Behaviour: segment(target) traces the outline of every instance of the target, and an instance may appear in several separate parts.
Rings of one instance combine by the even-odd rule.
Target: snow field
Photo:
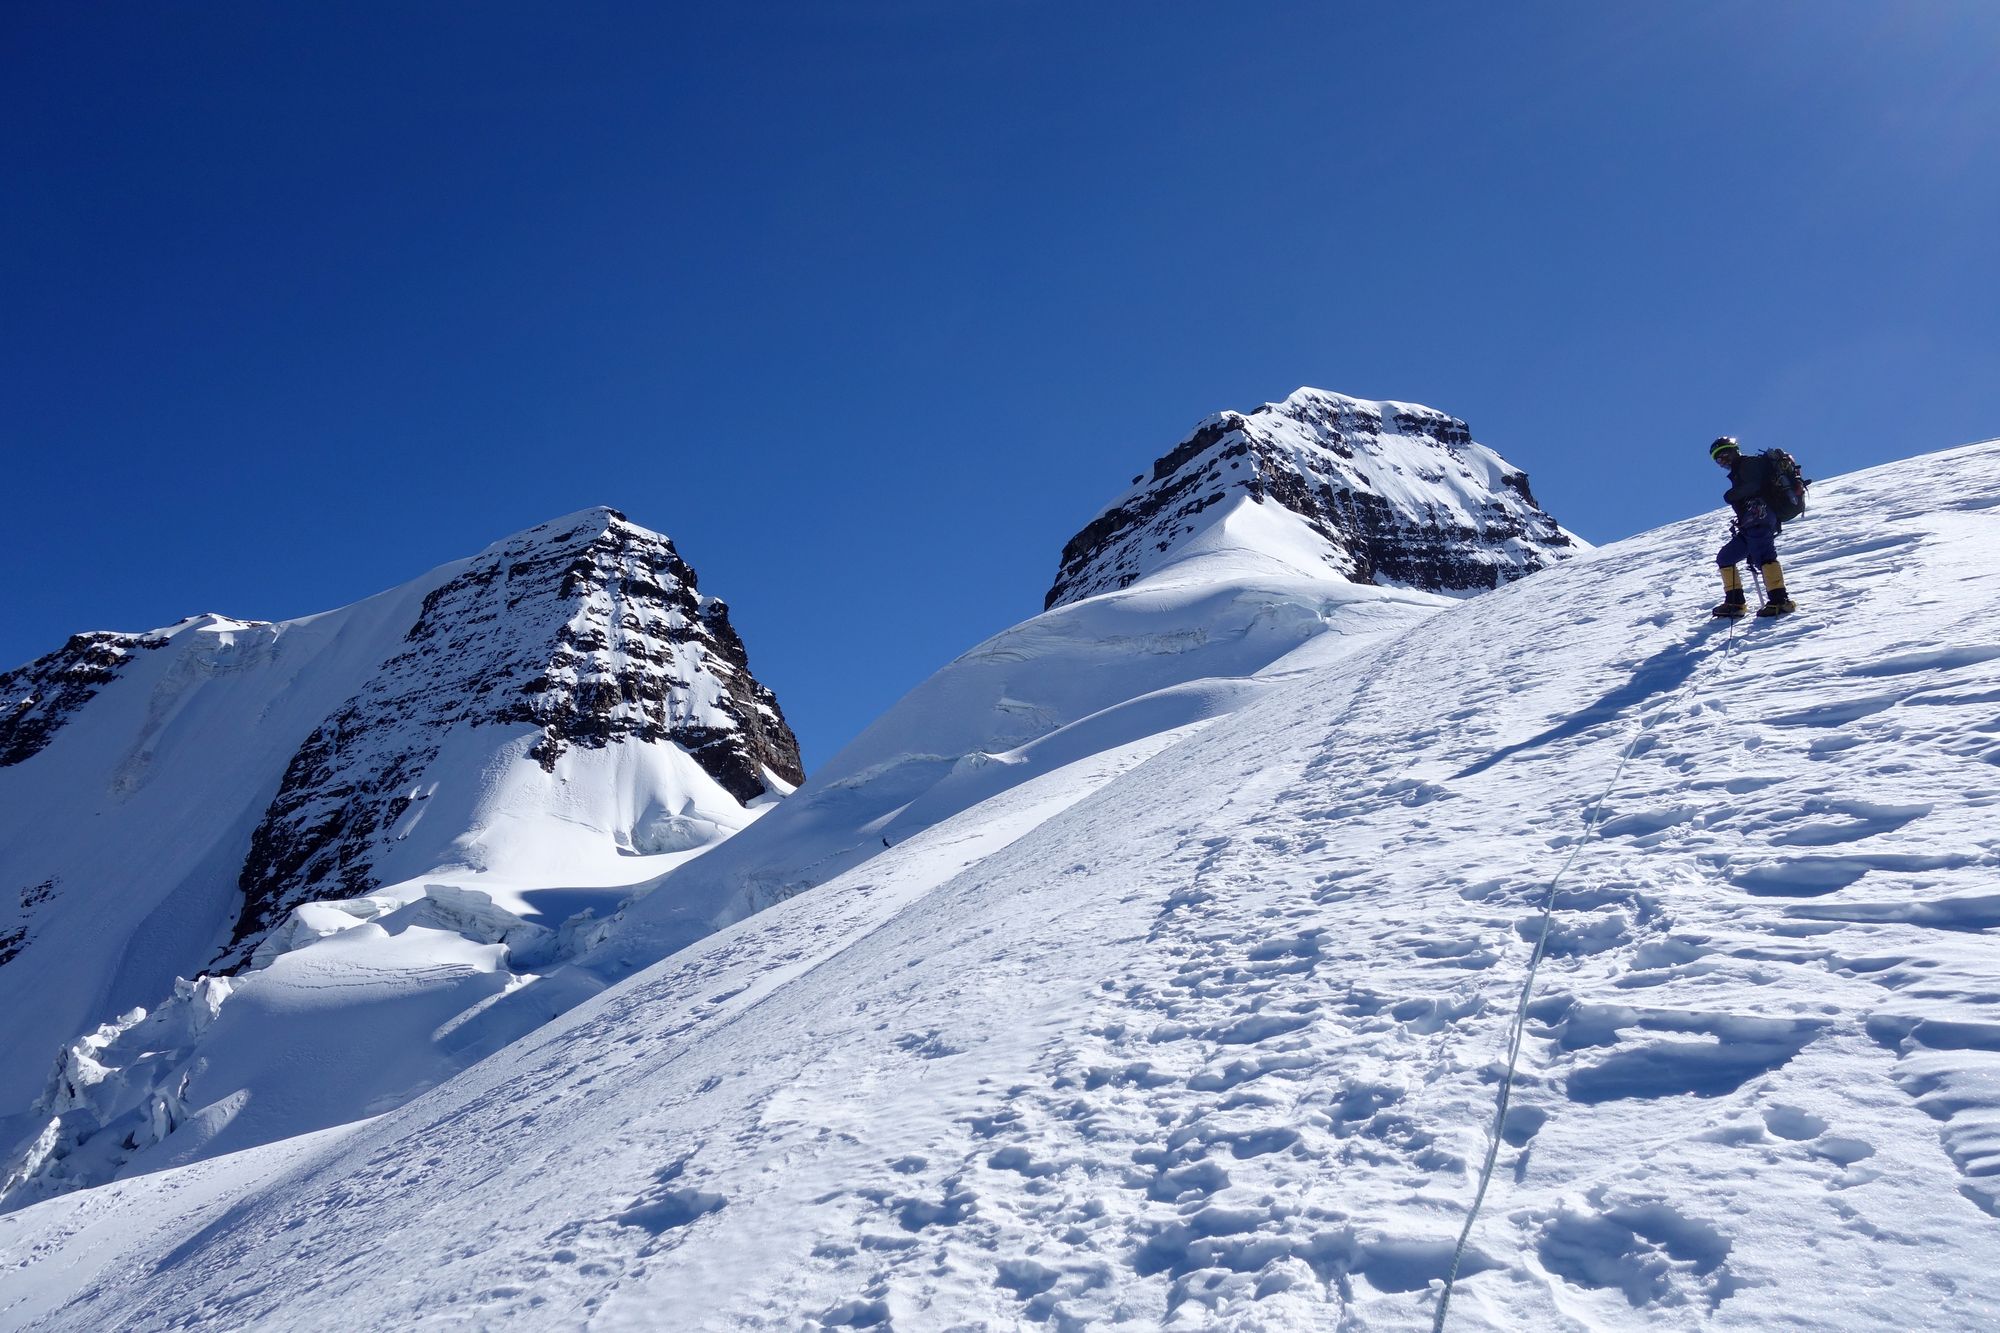
[[[1400,1329],[1427,1326],[1485,1149],[1505,1042],[1550,877],[1600,815],[1557,900],[1498,1166],[1451,1304],[1452,1327],[1989,1327],[2000,1318],[2000,951],[1994,948],[2000,788],[2000,443],[1825,482],[1780,548],[1803,612],[1772,624],[1711,625],[1713,516],[1630,540],[1448,610],[1350,657],[1300,649],[1282,680],[1234,713],[1043,772],[643,971],[411,1103],[353,1129],[122,1182],[0,1216],[0,1327],[354,1326]]]
[[[225,1183],[212,1207],[233,1222],[199,1238],[232,1244],[259,1266],[311,1261],[340,1243],[371,1259],[304,1283],[330,1302],[313,1316],[298,1305],[297,1279],[269,1267],[250,1287],[177,1306],[183,1317],[209,1327],[381,1316],[374,1268],[395,1246],[388,1238],[437,1223],[453,1229],[452,1254],[407,1292],[426,1312],[474,1321],[546,1309],[588,1312],[601,1303],[600,1280],[631,1265],[629,1214],[672,1236],[683,1191],[655,1188],[654,1175],[673,1166],[627,1161],[630,1170],[603,1172],[587,1163],[604,1147],[645,1136],[638,1125],[698,1104],[725,1120],[742,1099],[736,1077],[752,1073],[767,1096],[792,1073],[723,1044],[689,1043],[782,1001],[799,1004],[795,985],[893,918],[901,908],[1172,740],[1171,734],[1024,786],[981,808],[980,818],[949,823],[918,837],[842,891],[811,895],[723,932],[622,987],[579,1008],[508,1054],[580,1025],[579,1040],[609,1048],[586,1069],[566,1067],[577,1051],[566,1039],[531,1064],[528,1086],[504,1075],[463,1102],[435,1105],[436,1092],[404,1108],[427,1123],[423,1137],[468,1135],[457,1150],[411,1150],[399,1137],[370,1146],[373,1133],[396,1116],[257,1150],[271,1174],[251,1179],[253,1199],[236,1200]],[[0,1325],[26,1324],[73,1293],[66,1286],[139,1248],[187,1249],[186,1195],[231,1175],[242,1154],[61,1197],[0,1218],[5,1263],[15,1260],[11,1239],[43,1217],[56,1225],[32,1243],[34,1268],[0,1305]],[[559,1229],[560,1245],[518,1234],[519,1212],[506,1208],[472,1218],[434,1216],[442,1177],[462,1169],[479,1170],[496,1188],[523,1189],[516,1202],[551,1191],[607,1210],[601,1225],[582,1215]],[[495,1149],[546,1118],[579,1159],[540,1161],[528,1182],[496,1183],[522,1161]],[[535,1293],[505,1284],[490,1292],[483,1274],[461,1283],[448,1270],[504,1249],[546,1281]],[[284,1180],[305,1182],[318,1201],[300,1208],[279,1204],[283,1219],[238,1229],[233,1221],[289,1192]],[[300,1229],[320,1223],[354,1228],[347,1238],[294,1251]],[[662,1067],[693,1073],[689,1089],[664,1095],[648,1082]],[[110,1291],[100,1286],[54,1322],[114,1316],[90,1311]],[[451,1083],[459,1090],[499,1067],[488,1061]],[[122,1222],[113,1233],[94,1225],[109,1205]],[[179,1281],[199,1281],[206,1262],[181,1269]],[[797,1031],[787,1029],[776,1044],[789,1049]],[[348,1206],[365,1197],[375,1201],[368,1210]]]

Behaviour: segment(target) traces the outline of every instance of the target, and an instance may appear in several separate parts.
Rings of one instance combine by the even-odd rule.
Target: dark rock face
[[[18,906],[11,914],[13,923],[0,930],[0,965],[4,965],[20,954],[29,933],[35,909],[52,897],[58,884],[56,879],[52,878],[37,884],[21,888],[17,894]]]
[[[245,901],[224,966],[240,966],[257,940],[304,900],[363,895],[379,885],[372,867],[400,818],[426,795],[421,781],[452,728],[523,724],[540,730],[528,754],[550,772],[568,747],[595,749],[626,739],[677,744],[738,801],[747,803],[770,790],[766,770],[791,785],[803,781],[797,744],[771,692],[751,677],[746,653],[721,601],[698,594],[695,575],[666,538],[637,527],[607,508],[530,531],[481,556],[427,596],[400,652],[382,664],[364,688],[321,724],[296,752],[254,838],[238,880]]]
[[[13,671],[0,675],[0,768],[20,763],[45,749],[59,731],[102,687],[114,679],[137,651],[164,647],[166,638],[110,632],[92,632],[73,635],[62,648]]]
[[[1525,475],[1473,441],[1465,422],[1427,408],[1370,403],[1316,390],[1304,390],[1247,415],[1229,411],[1209,419],[1135,483],[1134,491],[1093,520],[1067,544],[1045,608],[1124,587],[1166,562],[1171,552],[1221,514],[1219,507],[1243,497],[1288,509],[1324,541],[1327,569],[1353,582],[1392,584],[1443,592],[1485,589],[1544,567],[1575,550],[1575,543],[1534,501]]]

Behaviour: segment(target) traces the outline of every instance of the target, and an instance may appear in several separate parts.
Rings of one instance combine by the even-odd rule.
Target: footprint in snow
[[[1633,1309],[1701,1302],[1712,1310],[1736,1290],[1737,1283],[1726,1264],[1732,1243],[1714,1226],[1686,1216],[1661,1201],[1601,1207],[1596,1211],[1561,1209],[1541,1223],[1535,1251],[1544,1268],[1564,1281],[1584,1288],[1619,1292]]]

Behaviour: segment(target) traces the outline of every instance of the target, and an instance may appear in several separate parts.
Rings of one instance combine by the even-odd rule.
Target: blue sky
[[[1522,468],[1558,519],[1601,543],[1713,506],[1717,484],[1702,448],[1719,431],[1794,450],[1820,476],[2000,432],[2000,6],[1966,3],[1131,4],[915,1],[877,4],[10,4],[0,11],[0,521],[0,666],[29,660],[80,628],[144,629],[201,610],[279,619],[345,604],[555,514],[603,502],[672,535],[710,590],[730,599],[753,656],[817,763],[943,660],[1039,608],[1064,540],[1208,412],[1276,399],[1302,384],[1443,407]],[[1709,598],[1707,570],[1689,570],[1690,607]]]

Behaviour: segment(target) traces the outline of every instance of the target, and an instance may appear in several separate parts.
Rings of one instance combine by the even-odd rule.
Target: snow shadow
[[[1718,1041],[1663,1041],[1619,1051],[1595,1065],[1579,1068],[1567,1078],[1566,1094],[1574,1103],[1593,1104],[1626,1099],[1653,1099],[1691,1094],[1702,1098],[1730,1095],[1754,1078],[1781,1067],[1795,1057],[1817,1033],[1817,1027],[1801,1023],[1791,1031],[1757,1039],[1732,1039],[1726,1032]]]
[[[218,1217],[192,1234],[157,1260],[152,1269],[152,1275],[156,1277],[167,1273],[191,1259],[200,1256],[211,1242],[232,1232],[245,1225],[256,1209],[247,1201],[234,1204]]]
[[[1178,1279],[1210,1269],[1254,1274],[1287,1257],[1303,1261],[1323,1281],[1341,1290],[1345,1299],[1353,1299],[1353,1279],[1359,1278],[1375,1291],[1406,1294],[1424,1291],[1450,1273],[1455,1246],[1451,1239],[1384,1236],[1361,1237],[1351,1227],[1306,1237],[1275,1232],[1262,1225],[1274,1220],[1267,1209],[1208,1207],[1156,1230],[1129,1260],[1133,1271],[1142,1276],[1165,1274]],[[1499,1261],[1469,1247],[1459,1262],[1458,1276],[1464,1278],[1499,1267]],[[1180,1304],[1180,1298],[1171,1298],[1170,1307]]]
[[[1679,642],[1668,644],[1636,667],[1629,679],[1581,710],[1528,739],[1500,749],[1455,774],[1453,780],[1477,775],[1523,752],[1561,741],[1612,721],[1649,699],[1674,693],[1684,685],[1716,649],[1708,643],[1711,628],[1704,625]]]
[[[540,888],[521,891],[518,896],[528,909],[520,914],[525,921],[553,930],[586,911],[595,911],[601,916],[608,916],[637,890],[636,884],[603,887]]]

